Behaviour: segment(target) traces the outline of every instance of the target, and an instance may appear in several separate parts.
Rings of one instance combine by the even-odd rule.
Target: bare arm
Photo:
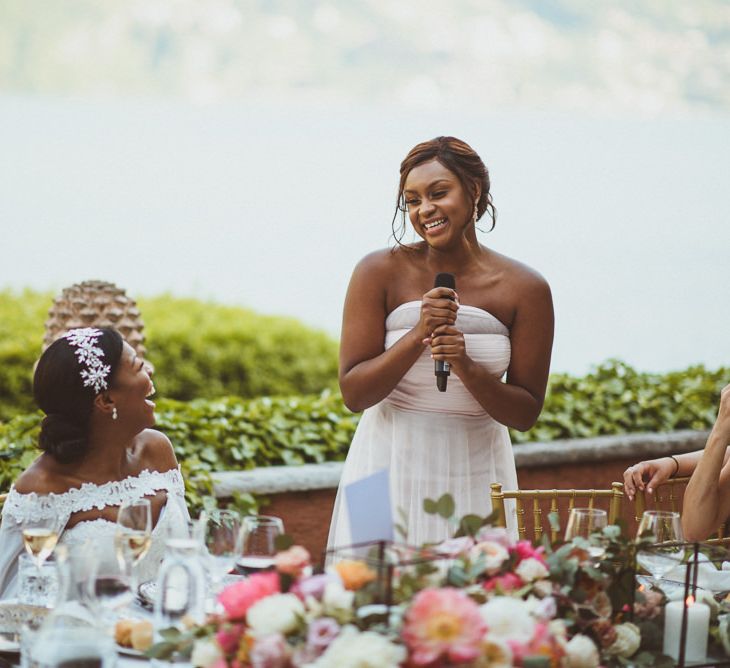
[[[682,525],[686,540],[703,540],[713,532],[730,514],[730,466],[724,466],[727,447],[730,440],[730,384],[722,390],[718,416],[708,438],[707,443],[685,492],[683,507]]]
[[[454,292],[446,288],[435,288],[424,295],[419,323],[388,350],[384,350],[386,309],[385,280],[382,273],[383,255],[374,254],[365,258],[355,269],[347,293],[344,310],[340,350],[339,382],[345,404],[353,411],[360,411],[376,404],[389,394],[422,353],[425,346],[423,339],[439,325],[455,322],[457,305],[448,298]]]
[[[467,389],[493,418],[506,426],[524,431],[535,424],[543,405],[548,377],[553,338],[554,318],[551,294],[548,284],[540,277],[531,277],[527,284],[521,287],[514,320],[510,332],[512,354],[505,384],[466,355],[463,335],[453,327],[443,326],[438,329],[432,343],[433,359],[442,359],[450,362],[452,369],[460,378]]]

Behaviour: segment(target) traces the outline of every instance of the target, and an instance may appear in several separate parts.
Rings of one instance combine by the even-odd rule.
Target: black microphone
[[[450,366],[448,362],[436,360],[434,371],[436,378],[437,387],[440,392],[445,392],[447,388],[447,379],[450,374]],[[446,287],[455,290],[455,278],[454,274],[448,273],[437,273],[435,280],[434,287]]]

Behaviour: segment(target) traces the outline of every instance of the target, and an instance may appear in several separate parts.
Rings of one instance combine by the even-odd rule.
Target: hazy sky
[[[363,254],[388,244],[399,161],[414,143],[441,133],[462,136],[478,150],[491,170],[499,224],[482,241],[539,269],[551,282],[557,311],[554,370],[578,371],[614,355],[645,369],[681,368],[695,362],[728,364],[729,303],[725,179],[730,170],[730,11],[726,2],[656,3],[509,2],[348,2],[59,2],[51,12],[44,3],[8,0],[0,5],[0,220],[5,237],[0,247],[0,285],[57,289],[88,277],[113,280],[134,295],[170,291],[246,305],[262,311],[292,315],[338,335],[343,295],[353,266]]]

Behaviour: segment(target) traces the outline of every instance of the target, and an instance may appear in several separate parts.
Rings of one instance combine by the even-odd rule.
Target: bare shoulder
[[[388,275],[397,269],[400,261],[398,249],[393,250],[386,248],[369,253],[358,262],[354,269],[353,276],[372,278],[380,278]]]
[[[163,472],[177,468],[178,464],[171,441],[164,433],[154,429],[146,429],[135,438],[134,448],[135,458],[140,471],[146,469]]]
[[[495,263],[503,274],[510,284],[519,289],[521,293],[530,298],[551,298],[551,293],[549,285],[547,281],[540,272],[529,266],[519,261],[496,252],[492,251]]]
[[[20,475],[14,483],[15,490],[21,494],[35,493],[40,494],[61,494],[67,492],[70,488],[75,486],[72,479],[65,475],[53,461],[46,455],[41,455]]]

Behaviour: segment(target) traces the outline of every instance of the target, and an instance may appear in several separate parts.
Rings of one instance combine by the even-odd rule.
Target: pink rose
[[[500,576],[496,576],[491,578],[483,583],[483,588],[487,591],[491,591],[499,588],[500,591],[506,593],[519,588],[524,585],[522,579],[514,573],[510,572]]]
[[[511,537],[506,528],[501,527],[483,526],[477,533],[476,539],[478,543],[486,541],[500,544],[504,547],[510,549],[514,547],[514,542]]]
[[[340,631],[340,626],[334,619],[326,617],[315,619],[311,624],[307,636],[307,643],[318,652],[321,652],[328,647],[333,640],[337,637]]]
[[[306,568],[311,565],[311,558],[309,552],[303,547],[295,545],[288,549],[277,554],[275,558],[275,567],[280,572],[291,576],[295,578],[300,576]]]
[[[280,591],[279,576],[276,572],[256,573],[241,581],[230,585],[224,589],[218,597],[219,601],[223,606],[229,619],[235,620],[244,619],[249,608],[257,601]]]
[[[468,536],[463,536],[463,537],[447,539],[436,546],[435,551],[439,554],[447,557],[454,558],[468,551],[474,544],[474,540]]]
[[[243,625],[232,625],[217,632],[215,637],[217,642],[224,654],[233,654],[237,652],[244,629]]]
[[[518,557],[518,561],[529,558],[534,558],[545,564],[545,559],[543,555],[544,549],[542,546],[537,548],[533,547],[530,541],[526,540],[516,542],[518,543],[513,547]]]

